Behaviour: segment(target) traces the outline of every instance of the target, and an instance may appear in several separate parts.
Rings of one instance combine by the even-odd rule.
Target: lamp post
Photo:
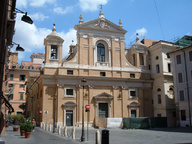
[[[54,112],[53,110],[54,115],[54,117],[53,121],[54,119],[53,124],[53,133],[55,133],[55,120],[56,122],[55,118],[56,108],[56,98],[57,94],[55,94],[54,97]]]
[[[81,142],[84,142],[85,141],[85,137],[84,124],[84,89],[86,81],[84,77],[82,81],[81,79],[81,84],[83,88],[83,92],[82,101],[82,129]]]

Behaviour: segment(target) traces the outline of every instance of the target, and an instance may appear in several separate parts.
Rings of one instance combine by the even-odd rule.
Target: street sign
[[[86,105],[86,109],[89,110],[90,110],[90,105]]]
[[[85,106],[86,110],[84,111],[89,112],[90,110],[90,105],[87,105]]]

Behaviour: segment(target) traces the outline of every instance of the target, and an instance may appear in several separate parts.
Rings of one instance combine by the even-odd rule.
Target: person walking
[[[32,121],[33,129],[33,133],[35,130],[36,123],[34,118]]]

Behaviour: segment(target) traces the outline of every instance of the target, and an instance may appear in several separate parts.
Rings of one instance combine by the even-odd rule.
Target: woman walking
[[[35,130],[36,123],[34,118],[32,121],[33,129],[33,133]]]

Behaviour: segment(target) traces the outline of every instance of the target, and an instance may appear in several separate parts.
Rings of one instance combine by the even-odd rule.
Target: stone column
[[[91,102],[91,101],[93,97],[92,93],[93,95],[93,90],[94,86],[92,85],[88,85],[88,103],[90,106],[89,118],[89,122],[93,122],[94,114],[94,106]]]
[[[111,55],[112,53],[111,60],[111,67],[112,67],[116,66],[114,65],[115,55],[115,37],[111,37]]]
[[[128,94],[128,87],[126,86],[122,86],[122,117],[127,117],[128,115],[127,108]]]
[[[94,54],[93,51],[92,47],[93,45],[93,35],[89,35],[88,38],[89,43],[88,41],[89,45],[89,50],[88,61],[88,65],[93,65]]]
[[[121,53],[120,57],[121,55],[120,62],[120,66],[123,67],[125,66],[125,38],[124,37],[120,37],[120,45]]]
[[[115,117],[117,114],[117,112],[120,112],[116,110],[119,109],[121,113],[121,109],[118,108],[121,106],[117,105],[117,97],[115,96],[118,96],[119,92],[119,87],[117,86],[113,86],[112,89],[112,93],[114,97],[113,102],[113,113],[112,111],[113,116],[111,117]]]
[[[144,115],[145,108],[144,103],[143,89],[141,86],[139,89],[138,87],[138,100],[140,105],[139,108],[139,117],[143,117]]]
[[[109,62],[109,67],[111,67],[111,47],[109,47],[108,50]]]

